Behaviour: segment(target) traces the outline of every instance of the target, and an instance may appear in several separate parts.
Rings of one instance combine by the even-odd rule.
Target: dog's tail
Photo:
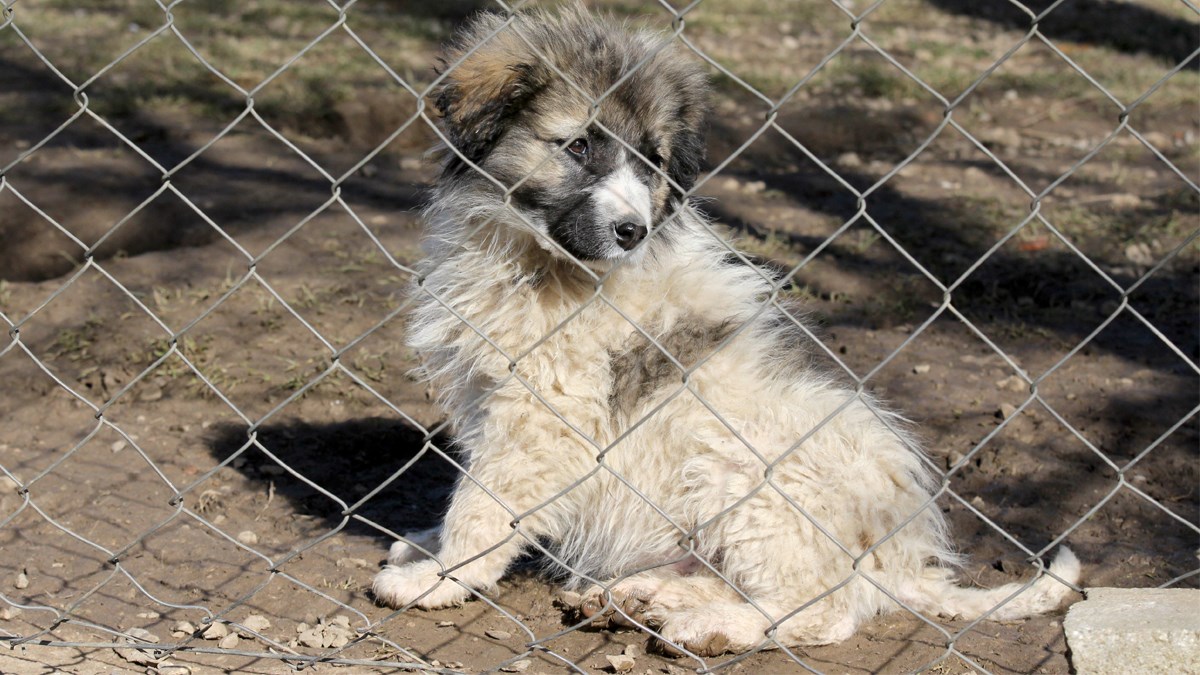
[[[978,618],[1024,588],[1022,592],[988,615],[989,619],[1002,621],[1029,617],[1055,609],[1073,590],[1054,576],[1073,585],[1080,579],[1081,563],[1068,547],[1060,547],[1048,571],[1026,589],[1027,582],[1016,582],[990,589],[968,588],[960,586],[947,576],[928,577],[918,582],[915,597],[902,598],[921,611],[949,616],[960,616],[968,620]]]

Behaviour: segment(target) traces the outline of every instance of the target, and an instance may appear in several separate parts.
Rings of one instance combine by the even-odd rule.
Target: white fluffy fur
[[[928,501],[936,484],[900,418],[780,351],[781,313],[762,309],[770,283],[752,267],[722,263],[723,253],[691,206],[683,206],[668,240],[648,241],[604,278],[600,300],[593,278],[544,243],[497,201],[452,184],[441,187],[428,214],[433,264],[422,281],[409,337],[451,418],[469,475],[459,480],[441,531],[418,533],[396,544],[373,585],[376,598],[390,606],[442,607],[490,590],[530,542],[546,542],[583,592],[583,613],[652,626],[669,641],[698,654],[748,650],[764,643],[768,632],[787,645],[830,643],[848,638],[863,620],[899,607],[881,588],[918,611],[975,618],[1008,599],[992,618],[1021,617],[1055,608],[1070,588],[1045,576],[1014,598],[1022,583],[986,590],[956,586],[952,569],[956,562],[940,510]],[[690,374],[688,390],[679,371],[627,410],[613,410],[614,356],[645,340],[623,314],[657,339],[690,324],[741,328]],[[1079,579],[1079,562],[1064,548],[1050,570],[1069,583]],[[783,454],[806,434],[812,434],[790,454]]]

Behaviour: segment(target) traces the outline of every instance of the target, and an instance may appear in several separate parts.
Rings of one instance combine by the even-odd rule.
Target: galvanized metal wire
[[[409,310],[412,298],[340,346],[311,322],[258,270],[259,264],[314,219],[336,207],[349,215],[393,270],[417,281],[445,259],[428,261],[420,269],[394,257],[342,194],[342,185],[415,124],[429,128],[473,171],[484,172],[444,137],[425,100],[473,52],[473,48],[423,87],[401,76],[352,28],[359,2],[327,2],[336,15],[330,25],[254,86],[240,84],[207,59],[176,21],[175,11],[185,0],[155,0],[162,22],[100,69],[79,81],[67,76],[26,34],[18,0],[0,0],[0,33],[16,38],[70,90],[77,109],[63,122],[0,168],[0,193],[8,192],[76,246],[82,263],[34,308],[20,315],[0,314],[7,335],[0,358],[27,358],[57,387],[91,412],[95,421],[79,441],[37,474],[19,474],[0,463],[0,474],[13,482],[22,502],[0,521],[0,532],[30,513],[105,557],[110,572],[64,607],[18,602],[0,590],[0,604],[44,617],[41,630],[16,635],[0,628],[0,644],[36,651],[39,647],[111,648],[116,637],[160,660],[179,653],[228,654],[276,661],[298,670],[320,663],[450,672],[456,669],[432,665],[390,636],[386,626],[412,608],[403,608],[375,620],[283,568],[355,523],[376,529],[382,539],[401,539],[403,534],[362,514],[362,507],[402,478],[413,463],[425,455],[435,455],[471,481],[474,477],[438,439],[450,430],[445,423],[427,427],[343,361],[343,356]],[[1131,122],[1131,114],[1168,81],[1200,58],[1200,49],[1169,69],[1144,93],[1127,102],[1107,88],[1041,30],[1041,22],[1059,8],[1061,0],[1038,12],[1011,0],[1029,18],[1026,32],[960,93],[948,98],[870,37],[870,19],[886,0],[862,8],[828,0],[850,23],[850,34],[778,98],[764,93],[700,48],[688,31],[689,16],[704,0],[681,5],[647,2],[648,21],[664,27],[675,42],[768,109],[755,131],[685,194],[693,196],[765,134],[775,133],[857,200],[854,213],[780,277],[764,275],[772,287],[758,312],[786,311],[780,296],[798,273],[854,226],[869,228],[942,296],[933,311],[872,368],[860,374],[802,323],[795,323],[852,384],[856,394],[774,460],[768,460],[707,402],[689,378],[712,354],[686,366],[605,294],[606,274],[591,272],[596,291],[555,332],[589,306],[601,304],[617,313],[679,371],[679,386],[656,408],[607,445],[574,426],[515,367],[556,333],[547,333],[520,353],[504,353],[481,328],[459,318],[507,359],[511,374],[478,397],[515,384],[522,386],[596,453],[596,466],[543,504],[522,512],[500,501],[514,523],[508,538],[466,560],[443,567],[444,583],[456,583],[457,569],[516,539],[564,566],[568,564],[522,529],[521,522],[595,475],[605,471],[667,520],[690,546],[707,523],[688,526],[677,522],[605,461],[606,454],[676,397],[692,395],[763,464],[761,484],[712,519],[719,518],[762,491],[775,491],[838,546],[855,569],[842,583],[782,616],[770,615],[707,559],[699,561],[772,622],[760,645],[746,654],[713,659],[693,654],[680,662],[704,672],[731,666],[766,648],[777,649],[802,669],[819,673],[819,668],[775,636],[781,623],[861,577],[940,635],[945,648],[926,668],[954,657],[983,673],[988,669],[956,645],[983,617],[953,631],[917,612],[858,566],[887,540],[887,536],[857,555],[782,491],[772,478],[773,467],[802,448],[819,428],[855,402],[875,406],[867,392],[874,379],[936,321],[953,316],[1029,386],[1017,413],[1036,404],[1118,476],[1110,490],[1084,515],[1041,548],[1031,549],[953,489],[950,481],[1011,424],[1006,418],[947,470],[930,462],[941,483],[923,508],[951,499],[1031,559],[1038,571],[1022,591],[1047,572],[1039,560],[1119,494],[1131,493],[1198,534],[1200,529],[1127,479],[1128,472],[1200,412],[1199,404],[1123,465],[1108,457],[1061,413],[1038,388],[1120,317],[1132,318],[1198,375],[1200,365],[1129,302],[1129,297],[1200,238],[1195,230],[1131,283],[1120,283],[1095,262],[1045,214],[1042,201],[1123,134],[1130,134],[1194,193],[1200,193],[1188,172],[1177,166]],[[1102,322],[1045,372],[1028,372],[956,304],[956,291],[1006,244],[1035,224],[1046,230],[1120,296],[1120,301]],[[925,267],[867,208],[875,194],[941,137],[952,132],[962,136],[1029,199],[1028,213],[956,277],[945,281]],[[779,110],[852,47],[873,52],[942,107],[942,120],[900,161],[863,190],[856,187],[780,124]],[[1042,190],[1031,187],[996,152],[961,123],[963,102],[1029,43],[1046,47],[1117,108],[1112,131]],[[283,74],[303,67],[302,58],[335,33],[346,37],[416,101],[415,110],[372,150],[339,175],[323,166],[256,109],[256,96]],[[424,435],[419,453],[352,503],[341,498],[261,443],[260,430],[313,388],[336,374],[347,378]],[[155,40],[176,40],[204,69],[244,100],[244,108],[209,140],[173,166],[161,163],[92,107],[88,89],[140,49]],[[176,184],[176,176],[243,123],[257,124],[327,182],[330,196],[255,256]],[[96,251],[152,202],[168,192],[175,196],[237,253],[242,267],[225,291],[188,322],[174,328],[106,267]],[[263,415],[246,412],[180,348],[189,331],[246,288],[261,288],[321,345],[328,364]],[[99,405],[72,385],[22,340],[22,328],[90,273],[99,274],[160,329],[168,348]],[[161,175],[162,185],[91,244],[80,239],[7,179],[9,171],[37,153],[84,117],[96,123]],[[107,547],[55,519],[38,504],[39,485],[102,431],[116,432],[169,491],[169,515],[117,548]],[[169,360],[179,360],[246,428],[241,448],[185,484],[173,480],[107,411]],[[252,450],[267,457],[290,476],[337,505],[341,517],[328,531],[281,556],[271,556],[229,534],[194,506],[201,485]],[[179,521],[202,527],[259,561],[262,580],[242,596],[222,605],[180,604],[152,594],[124,564],[128,551]],[[194,635],[157,645],[76,613],[90,597],[118,579],[130,582],[152,606],[200,611],[208,623],[221,623],[255,636],[268,649],[220,649]],[[342,646],[307,654],[240,624],[232,618],[269,585],[288,582],[352,614],[357,637]],[[570,670],[584,673],[585,665],[554,647],[554,640],[588,624],[586,618],[550,634],[540,634],[487,595],[468,588],[476,600],[523,629],[527,650],[490,668],[502,668],[539,652]],[[393,657],[367,661],[344,654],[366,640],[392,648]],[[511,17],[528,3],[496,1],[492,9],[509,17],[495,32],[521,30]],[[66,623],[99,638],[75,643],[54,638],[53,631]],[[715,228],[705,225],[731,256],[754,265]],[[487,176],[510,200],[517,187]],[[736,327],[713,351],[725,350],[745,326]],[[919,515],[919,510],[895,526],[893,535]],[[648,55],[623,77],[629,78],[652,57]],[[569,76],[547,61],[560,78],[570,83]],[[1197,574],[1192,571],[1166,583],[1173,584]],[[641,630],[665,640],[652,626]],[[638,151],[608,132],[630,152]],[[547,239],[566,258],[571,254]],[[435,297],[449,313],[457,310]],[[884,425],[890,417],[874,410]]]

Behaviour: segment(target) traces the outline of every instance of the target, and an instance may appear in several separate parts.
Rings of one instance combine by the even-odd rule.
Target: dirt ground
[[[425,386],[408,376],[417,358],[403,346],[403,311],[420,239],[419,207],[437,169],[425,153],[433,138],[421,121],[388,141],[414,108],[412,97],[365,86],[318,123],[279,117],[277,129],[335,179],[354,168],[335,192],[328,178],[249,117],[164,182],[162,172],[87,115],[5,171],[0,189],[0,337],[0,642],[0,672],[287,672],[287,654],[340,660],[314,669],[370,673],[399,667],[437,672],[613,672],[608,656],[633,654],[635,673],[673,673],[725,666],[724,672],[1069,672],[1060,612],[1013,623],[920,619],[903,612],[878,618],[842,644],[696,661],[644,653],[645,634],[587,628],[556,601],[553,583],[523,566],[490,597],[452,610],[395,612],[374,605],[368,589],[392,536],[436,523],[455,479],[451,438]],[[704,206],[755,261],[794,274],[787,296],[810,312],[833,369],[843,369],[913,420],[950,489],[938,500],[968,561],[963,577],[986,587],[1029,576],[1029,556],[1062,541],[1084,561],[1083,587],[1197,587],[1200,501],[1198,455],[1200,158],[1197,58],[1132,110],[1128,128],[1091,154],[1118,127],[1121,110],[1041,42],[1030,43],[956,105],[953,120],[987,150],[944,121],[945,105],[859,43],[780,107],[774,126],[755,137],[771,109],[718,71]],[[744,6],[705,2],[693,25],[696,46],[777,100],[850,33],[845,16],[811,19],[805,3],[757,0]],[[1127,103],[1197,49],[1197,16],[1146,1],[1086,23],[1101,3],[1068,3],[1043,33]],[[964,2],[907,0],[883,4],[864,29],[918,76],[960,93],[1026,34],[1018,19]],[[8,28],[0,32],[0,168],[20,157],[79,108]],[[233,118],[201,106],[182,80],[120,106],[94,96],[106,119],[164,168],[184,161]],[[437,41],[478,3],[452,2],[437,12],[376,3],[373,15],[432,27],[413,60],[432,68]],[[157,653],[111,648],[118,632],[156,642]],[[609,3],[606,7],[653,18],[657,3]],[[241,637],[200,635],[213,617]],[[70,46],[39,42],[55,59],[70,60]],[[96,251],[93,261],[43,214]],[[123,2],[83,4],[113,14]],[[866,190],[865,218],[851,189]]]

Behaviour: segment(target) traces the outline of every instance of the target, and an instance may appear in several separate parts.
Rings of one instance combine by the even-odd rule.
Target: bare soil
[[[87,116],[8,172],[0,196],[0,311],[14,330],[0,342],[0,633],[13,650],[0,653],[0,672],[286,672],[280,653],[337,657],[343,672],[376,672],[398,663],[433,671],[487,672],[511,664],[530,672],[612,672],[607,657],[647,641],[641,632],[590,629],[555,601],[554,585],[524,565],[491,596],[455,609],[396,613],[374,605],[367,588],[394,534],[435,524],[456,478],[451,438],[424,385],[408,376],[416,358],[403,347],[403,308],[420,239],[419,205],[437,170],[423,155],[433,136],[420,122],[333,190],[328,179],[250,119],[173,176],[165,193],[161,173]],[[793,273],[787,295],[810,311],[830,366],[869,388],[913,419],[948,487],[939,500],[969,561],[963,577],[986,587],[1029,576],[1029,557],[1062,540],[1084,561],[1084,587],[1197,586],[1199,316],[1199,227],[1195,106],[1146,106],[1137,127],[1188,181],[1126,132],[1039,200],[1042,217],[992,248],[1030,215],[1031,199],[1009,172],[1040,194],[1116,128],[1116,116],[1099,93],[1063,99],[1048,91],[982,86],[963,124],[988,150],[948,127],[911,161],[906,160],[944,121],[939,104],[905,93],[823,89],[780,109],[776,124],[702,186],[706,208],[756,262]],[[634,672],[671,673],[727,663],[733,672],[820,672],[971,672],[1068,672],[1060,613],[1005,624],[917,617],[902,612],[877,619],[839,645],[694,661],[636,652]],[[335,177],[354,167],[397,124],[394,110],[366,95],[321,133],[286,126],[284,133]],[[181,105],[141,109],[119,120],[124,133],[164,166],[173,166],[207,143],[222,124]],[[720,88],[710,142],[710,168],[719,167],[768,117],[765,105]],[[981,65],[999,56],[991,48],[1022,33],[999,18],[943,9],[941,30],[979,48]],[[239,623],[256,614],[271,624],[231,644],[171,632],[178,621],[202,625],[212,616]],[[18,96],[30,110],[53,110],[42,76],[33,67],[2,70],[0,96]],[[54,125],[34,114],[0,126],[0,166],[37,142]],[[161,664],[105,646],[133,627],[151,632],[163,648],[180,645]],[[304,628],[331,624],[341,615],[365,635],[343,647],[303,645]],[[89,247],[106,236],[88,265],[79,246],[26,204],[31,202]],[[1076,49],[1122,49],[1095,36],[1074,35]],[[773,23],[761,33],[771,50],[785,46]],[[799,52],[825,53],[833,42],[817,39]],[[0,50],[0,62],[27,63],[27,56]]]

